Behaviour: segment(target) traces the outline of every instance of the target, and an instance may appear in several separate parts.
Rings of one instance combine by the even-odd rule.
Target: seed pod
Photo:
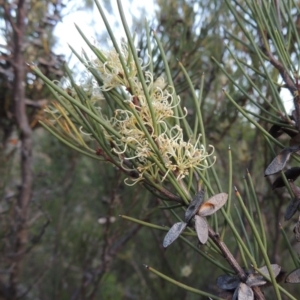
[[[199,208],[203,202],[204,198],[205,191],[204,190],[200,190],[194,197],[187,209],[185,213],[185,222],[187,223],[191,222],[190,221],[195,215],[199,209]]]
[[[286,148],[285,148],[277,155],[269,165],[265,171],[265,176],[268,176],[276,173],[280,171],[284,168],[292,153],[299,151],[300,147],[299,145],[298,145],[290,147]]]
[[[293,271],[286,277],[285,282],[288,283],[300,283],[300,269],[297,269]]]
[[[204,244],[207,242],[208,238],[208,225],[206,221],[203,217],[196,215],[195,218],[195,227],[199,241],[202,243],[200,244]]]
[[[182,231],[186,228],[187,224],[188,223],[182,222],[177,222],[179,223],[175,223],[170,229],[164,239],[163,243],[163,247],[166,248],[178,238]]]
[[[240,282],[240,279],[236,276],[224,275],[222,275],[217,278],[217,284],[221,289],[228,290],[233,290],[237,288]]]
[[[228,198],[228,194],[224,193],[220,193],[220,194],[215,195],[208,200],[200,206],[200,208],[198,212],[198,215],[202,216],[206,216],[210,215],[214,213],[222,207],[226,202]]]

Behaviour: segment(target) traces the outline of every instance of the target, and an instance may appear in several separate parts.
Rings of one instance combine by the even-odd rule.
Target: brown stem
[[[12,96],[14,104],[16,122],[20,132],[21,148],[21,185],[15,209],[15,238],[12,250],[15,258],[12,262],[11,272],[9,285],[10,293],[10,299],[17,299],[18,295],[18,285],[27,243],[28,241],[28,227],[27,223],[28,215],[28,211],[32,190],[32,174],[31,170],[32,160],[32,133],[26,112],[25,97],[25,64],[23,55],[24,45],[25,24],[26,12],[26,5],[25,0],[19,0],[17,4],[16,18],[14,20],[9,10],[5,10],[7,19],[10,23],[13,30],[13,58],[14,62],[13,67],[14,72],[13,89],[13,94]]]
[[[218,234],[210,227],[208,227],[209,235],[210,238],[221,251],[224,257],[233,269],[237,274],[241,280],[241,281],[245,282],[247,278],[247,274],[246,273],[241,267],[232,254],[224,242],[220,240],[220,238]],[[259,287],[252,287],[252,289],[255,295],[255,299],[258,300],[265,300],[265,298]]]
[[[265,47],[265,52],[267,55],[271,64],[278,70],[284,81],[286,86],[290,92],[294,97],[294,103],[296,114],[296,121],[297,129],[300,130],[300,97],[297,84],[296,85],[288,71],[289,70],[286,70],[282,63],[275,58],[271,51],[269,47]]]
[[[284,81],[286,85],[286,86],[293,95],[294,95],[297,90],[297,88],[289,73],[281,63],[275,58],[270,49],[266,50],[266,52],[271,64],[278,70]]]
[[[216,233],[214,231],[210,226],[209,229],[209,236],[212,240],[217,246],[221,251],[224,257],[238,275],[241,280],[244,281],[246,280],[247,276],[246,272],[244,271],[236,260],[233,256],[230,251],[227,247],[223,241],[221,241],[219,235]]]

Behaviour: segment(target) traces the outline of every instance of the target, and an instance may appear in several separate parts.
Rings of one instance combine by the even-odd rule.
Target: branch
[[[216,245],[221,251],[224,257],[239,277],[243,282],[247,279],[247,275],[246,273],[241,267],[223,241],[221,241],[219,235],[210,227],[208,227],[209,232],[209,236]],[[254,293],[257,300],[265,300],[265,298],[259,287],[252,287],[252,289]]]
[[[5,10],[6,16],[10,23],[13,29],[13,49],[12,54],[14,63],[13,66],[14,77],[13,84],[13,93],[12,97],[14,105],[15,115],[16,122],[20,132],[21,150],[21,186],[17,201],[15,208],[15,218],[14,222],[15,230],[15,238],[12,247],[12,253],[17,254],[22,253],[12,261],[12,269],[9,281],[9,287],[11,295],[11,299],[17,299],[18,290],[18,286],[23,260],[25,253],[26,246],[28,242],[28,228],[27,224],[29,203],[30,203],[32,190],[32,173],[31,169],[32,163],[32,133],[26,112],[25,97],[25,64],[23,55],[25,28],[26,9],[24,0],[19,0],[16,7],[16,20],[14,22],[10,13],[6,6]]]
[[[13,30],[13,32],[18,32],[18,30],[17,26],[14,21],[10,13],[10,8],[7,7],[11,5],[6,1],[4,1],[3,5],[4,13],[5,17],[11,26]]]
[[[297,90],[297,88],[293,80],[288,72],[280,62],[276,59],[269,49],[269,50],[265,50],[265,52],[267,55],[269,59],[271,64],[278,70],[284,81],[286,85],[284,85],[288,88],[292,95],[294,95]]]
[[[26,98],[25,100],[25,104],[28,106],[39,109],[41,109],[45,107],[47,105],[48,101],[47,99],[43,99],[37,100],[34,101]]]
[[[296,115],[296,122],[297,128],[300,132],[300,102],[299,87],[297,83],[295,83],[289,73],[281,63],[274,56],[271,51],[269,47],[265,47],[264,50],[266,51],[264,51],[267,55],[271,64],[278,70],[283,79],[285,83],[285,86],[290,92],[294,97],[294,103]]]
[[[224,257],[233,269],[237,274],[242,281],[245,280],[246,280],[247,276],[246,272],[244,271],[236,260],[233,256],[230,251],[227,247],[223,241],[221,241],[219,235],[210,227],[208,228],[209,232],[209,236],[212,240],[217,246],[221,251]]]

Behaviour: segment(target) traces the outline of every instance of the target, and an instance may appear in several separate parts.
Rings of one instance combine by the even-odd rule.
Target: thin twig
[[[209,235],[210,238],[221,251],[224,257],[239,277],[243,282],[247,280],[247,275],[246,273],[239,264],[234,257],[224,242],[220,240],[220,238],[218,234],[210,227],[208,227]],[[259,287],[252,287],[252,289],[254,293],[256,298],[254,299],[259,300],[265,300],[265,298]]]
[[[209,236],[212,240],[217,246],[221,251],[224,257],[234,270],[242,281],[246,280],[247,276],[246,272],[244,271],[236,260],[233,256],[230,251],[227,247],[223,241],[221,241],[219,236],[210,226],[209,228]]]
[[[14,254],[23,253],[19,257],[12,260],[11,264],[13,267],[10,276],[9,283],[9,287],[11,295],[11,299],[17,299],[18,293],[18,286],[26,248],[28,241],[28,214],[32,191],[32,180],[33,182],[31,167],[32,169],[32,132],[26,111],[25,98],[25,88],[24,84],[25,76],[25,64],[23,55],[24,45],[26,10],[26,0],[18,0],[16,6],[16,16],[14,20],[7,6],[5,6],[5,17],[10,24],[13,30],[13,49],[12,54],[14,62],[13,67],[14,76],[13,85],[13,93],[12,97],[14,102],[16,123],[20,131],[21,149],[21,173],[22,181],[18,198],[15,208],[15,218],[13,226],[15,226],[15,239],[12,246],[12,250]]]
[[[283,79],[285,83],[285,88],[286,86],[291,93],[293,96],[297,90],[297,89],[293,80],[289,73],[279,61],[275,58],[270,49],[269,50],[265,49],[265,52],[267,55],[271,64],[278,70]]]
[[[294,103],[296,115],[296,122],[297,128],[300,132],[300,98],[298,88],[294,81],[289,73],[281,63],[275,58],[270,49],[264,49],[268,57],[270,62],[279,72],[283,79],[285,83],[285,86],[290,92],[294,97]]]

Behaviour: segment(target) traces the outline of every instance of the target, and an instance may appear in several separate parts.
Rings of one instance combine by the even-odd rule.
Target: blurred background
[[[147,264],[175,279],[194,287],[214,292],[218,271],[196,253],[188,249],[179,241],[166,251],[161,247],[165,233],[142,227],[120,218],[120,214],[134,217],[160,225],[170,226],[174,222],[166,210],[159,209],[160,200],[138,185],[131,187],[125,186],[123,174],[107,164],[100,164],[67,148],[39,125],[45,106],[53,97],[44,85],[26,66],[25,62],[34,62],[52,80],[59,80],[63,77],[62,64],[67,62],[79,81],[84,69],[71,54],[68,43],[80,52],[82,47],[87,50],[73,24],[75,22],[89,38],[103,48],[109,48],[108,36],[93,1],[59,0],[1,0],[0,5],[0,240],[0,299],[146,299],[199,299],[199,296],[187,292],[147,272],[143,264]],[[188,111],[188,118],[191,122],[194,116],[188,84],[178,67],[178,59],[185,66],[196,90],[200,89],[201,79],[204,75],[204,84],[202,108],[208,142],[214,145],[216,150],[218,176],[225,179],[220,183],[226,188],[228,179],[227,148],[231,145],[234,161],[234,182],[244,194],[243,181],[247,167],[252,175],[258,197],[267,220],[266,229],[270,243],[269,252],[272,261],[281,260],[283,269],[290,269],[291,259],[281,238],[278,227],[281,222],[293,240],[292,223],[284,223],[283,218],[287,195],[281,190],[272,193],[270,179],[263,179],[264,169],[272,159],[264,139],[255,128],[239,115],[237,110],[225,99],[222,88],[227,90],[241,106],[254,110],[257,115],[264,116],[265,103],[261,103],[262,110],[255,109],[247,98],[241,94],[212,61],[211,56],[221,63],[249,94],[254,93],[230,57],[226,44],[243,60],[257,67],[258,61],[246,47],[232,39],[228,32],[240,36],[238,25],[223,1],[166,0],[141,1],[127,0],[123,4],[132,32],[136,31],[136,44],[141,58],[146,60],[145,20],[155,30],[164,47],[177,92]],[[99,1],[103,6],[120,42],[124,37],[115,1]],[[270,92],[264,81],[254,74],[248,74],[265,95]],[[158,51],[154,67],[155,76],[164,75],[164,67]],[[292,95],[286,93],[283,98],[289,110],[292,105]],[[238,253],[234,241],[229,246],[234,253]],[[290,291],[300,290],[298,285],[286,287]],[[259,103],[259,95],[253,95]],[[260,121],[262,126],[268,126]]]

